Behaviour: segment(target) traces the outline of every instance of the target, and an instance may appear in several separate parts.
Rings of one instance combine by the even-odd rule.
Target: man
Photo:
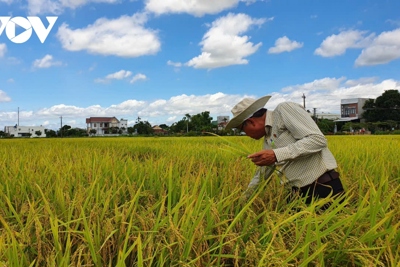
[[[232,108],[233,117],[226,126],[226,129],[237,128],[245,132],[247,136],[257,140],[264,137],[264,145],[262,150],[248,156],[258,168],[245,193],[247,198],[259,183],[262,175],[266,180],[277,168],[287,179],[281,183],[289,184],[292,188],[291,198],[296,195],[304,197],[307,204],[311,203],[314,198],[324,198],[330,195],[334,196],[344,193],[344,190],[339,175],[335,170],[337,166],[336,160],[327,146],[327,140],[309,114],[298,103],[285,102],[278,105],[274,111],[270,111],[264,108],[271,96],[265,96],[258,99],[245,98]]]

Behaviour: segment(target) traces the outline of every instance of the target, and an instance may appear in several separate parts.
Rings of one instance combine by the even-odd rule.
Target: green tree
[[[170,130],[174,133],[181,133],[186,132],[186,119],[183,119],[179,121],[174,123],[170,126]]]
[[[61,127],[58,133],[58,135],[62,137],[64,136],[68,136],[68,130],[71,129],[71,126],[67,125],[64,125],[63,127],[62,125],[62,129]]]
[[[47,138],[56,137],[57,137],[57,135],[56,131],[49,129],[45,129],[45,133]]]
[[[334,128],[335,122],[331,120],[325,119],[319,119],[317,122],[317,124],[322,133],[326,134],[335,132],[334,131]]]
[[[128,130],[128,134],[132,135],[135,131],[135,128],[133,127],[128,127],[127,132]]]
[[[117,134],[119,132],[119,128],[117,127],[110,127],[110,132],[113,134]]]
[[[188,113],[186,114],[185,115],[184,120],[186,117],[186,132],[189,132],[189,124],[191,119],[191,115]]]
[[[159,127],[163,129],[168,131],[170,128],[168,125],[164,124],[160,124]]]
[[[193,125],[194,130],[198,132],[201,131],[209,131],[211,132],[213,128],[212,121],[212,119],[214,118],[210,117],[210,113],[209,111],[205,111],[191,117],[192,127]]]
[[[86,136],[88,135],[86,129],[78,128],[72,128],[68,129],[65,133],[65,136],[72,137],[79,137]]]
[[[370,100],[366,101],[363,107],[365,111],[362,116],[366,121],[370,122],[385,121],[390,120],[400,122],[400,91],[392,89],[390,90],[386,90],[381,96],[377,97],[376,101]]]
[[[142,135],[143,134],[147,135],[148,134],[153,134],[154,131],[153,130],[151,124],[147,121],[145,121],[137,120],[136,124],[132,127],[137,131],[137,133]]]
[[[35,131],[35,133],[36,136],[41,136],[42,134],[43,133],[39,130]]]

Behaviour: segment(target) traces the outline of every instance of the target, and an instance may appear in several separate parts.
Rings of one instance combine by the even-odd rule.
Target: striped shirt
[[[269,177],[273,172],[275,168],[284,174],[281,178],[282,183],[297,187],[302,187],[312,183],[320,176],[327,171],[337,168],[337,164],[333,155],[327,146],[327,140],[309,114],[299,104],[290,102],[285,102],[278,105],[274,111],[267,111],[265,125],[266,133],[264,141],[263,149],[272,149],[276,156],[278,162],[273,166],[259,167],[249,185],[249,189],[254,187],[259,183],[261,176],[265,179]]]

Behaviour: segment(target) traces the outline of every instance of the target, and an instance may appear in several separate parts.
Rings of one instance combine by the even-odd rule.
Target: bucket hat
[[[228,129],[235,128],[239,126],[241,124],[247,119],[251,117],[254,113],[264,107],[268,101],[271,97],[272,96],[264,96],[258,99],[250,98],[245,98],[233,107],[231,111],[233,115],[233,117],[227,124],[225,128]]]

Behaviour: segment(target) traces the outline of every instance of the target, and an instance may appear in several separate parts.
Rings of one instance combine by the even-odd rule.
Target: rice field
[[[263,183],[247,202],[241,197],[256,167],[242,155],[242,151],[259,151],[261,143],[246,137],[181,137],[46,139],[0,139],[0,266],[52,266],[56,267],[81,266],[323,266],[400,266],[400,136],[328,136],[329,146],[336,158],[347,194],[345,201],[322,213],[318,209],[325,199],[306,207],[299,201],[288,204],[285,198],[287,192],[275,175]]]

